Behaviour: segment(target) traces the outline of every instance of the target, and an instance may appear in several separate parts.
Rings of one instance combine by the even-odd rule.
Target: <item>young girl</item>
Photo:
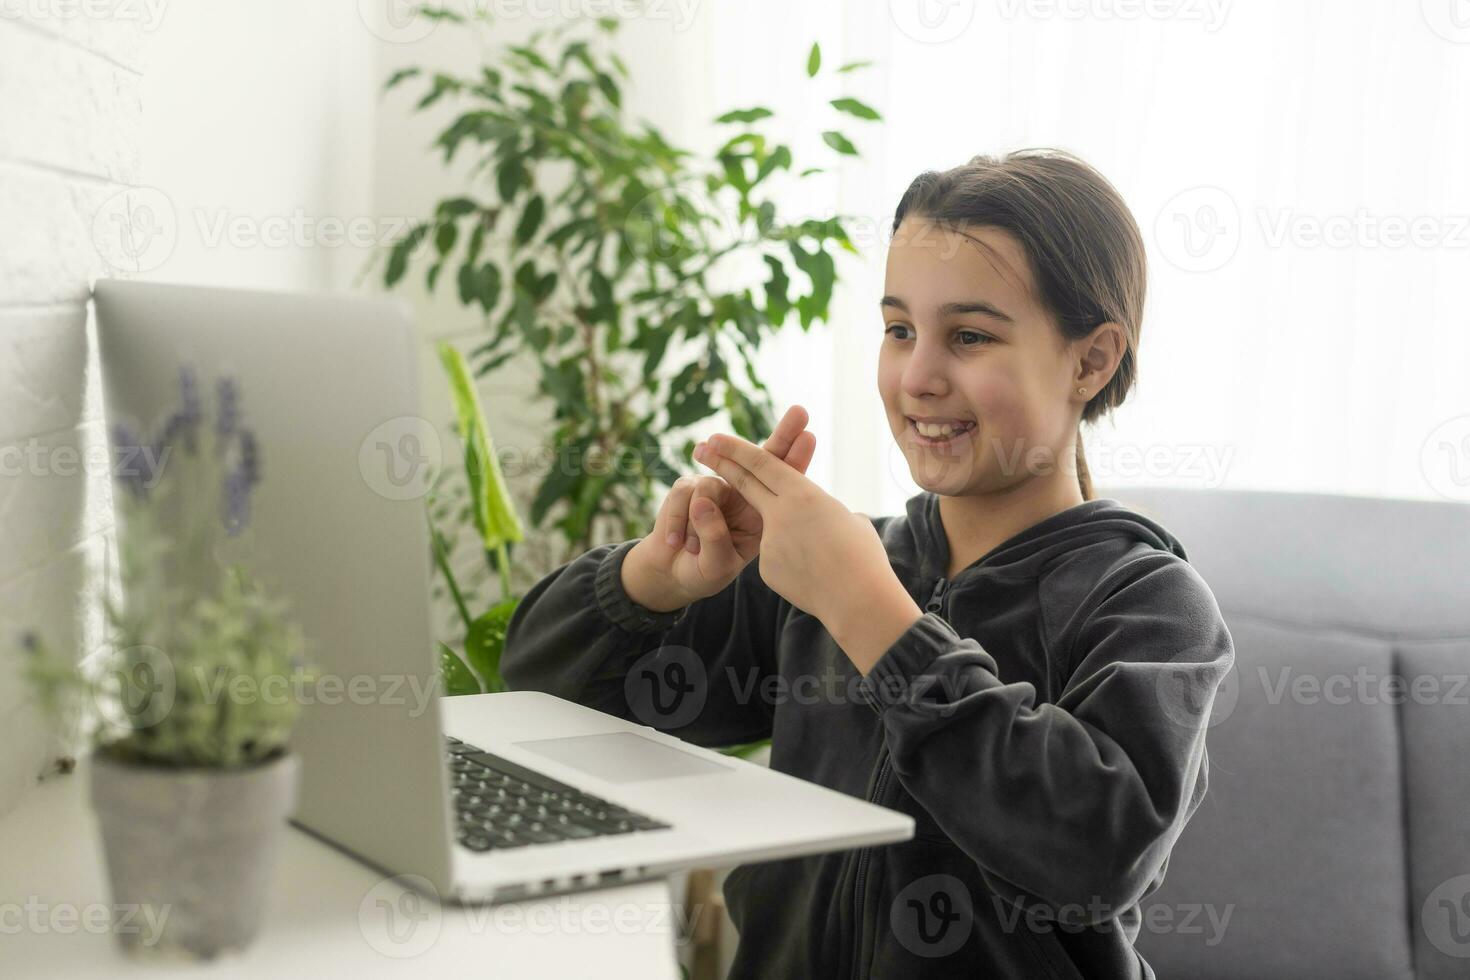
[[[732,978],[1153,978],[1134,946],[1142,901],[1161,881],[1170,850],[1207,790],[1206,727],[1215,690],[1233,660],[1232,642],[1211,592],[1167,529],[1108,498],[1093,499],[1078,429],[1120,403],[1134,383],[1146,276],[1143,238],[1117,191],[1086,163],[1059,151],[1025,151],[918,176],[898,203],[887,264],[878,386],[890,427],[921,490],[898,517],[856,515],[804,476],[815,445],[802,410],[792,408],[763,447],[723,433],[699,445],[695,457],[716,474],[678,480],[647,537],[592,549],[531,588],[511,621],[502,668],[511,687],[544,690],[712,747],[772,738],[771,767],[914,816],[917,834],[907,843],[740,866],[726,879],[725,897],[740,934]]]

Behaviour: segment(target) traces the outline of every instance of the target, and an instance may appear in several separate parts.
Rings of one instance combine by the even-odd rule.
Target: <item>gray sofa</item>
[[[1209,792],[1172,853],[1164,885],[1148,899],[1137,945],[1162,980],[1465,980],[1470,977],[1470,547],[1470,504],[1305,494],[1122,487],[1097,490],[1155,518],[1181,538],[1193,564],[1213,589],[1236,644],[1237,662],[1215,706],[1208,738]]]

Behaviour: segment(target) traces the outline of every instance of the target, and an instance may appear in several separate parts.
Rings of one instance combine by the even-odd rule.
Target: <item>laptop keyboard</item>
[[[470,850],[485,851],[669,828],[668,824],[619,806],[491,754],[451,736],[446,736],[457,840]]]

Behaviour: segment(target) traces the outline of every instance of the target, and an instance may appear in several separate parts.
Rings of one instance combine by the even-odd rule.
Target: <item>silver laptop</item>
[[[263,475],[250,504],[256,568],[290,600],[324,680],[310,686],[293,744],[304,762],[295,823],[381,869],[455,901],[501,901],[651,877],[694,866],[720,866],[907,840],[913,833],[912,818],[553,696],[532,691],[438,698],[437,649],[431,632],[429,542],[422,497],[411,489],[398,464],[429,452],[434,430],[419,417],[419,339],[404,303],[352,295],[274,293],[104,280],[94,290],[106,417],[151,427],[177,404],[179,365],[191,364],[207,401],[220,375],[237,379],[244,421],[257,435]],[[457,459],[457,442],[446,427],[441,452]],[[522,813],[511,825],[493,818],[509,809]]]

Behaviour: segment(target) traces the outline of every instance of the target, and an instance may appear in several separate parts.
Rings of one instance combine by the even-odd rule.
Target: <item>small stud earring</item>
[[[1086,390],[1084,387],[1080,387],[1076,390],[1078,394],[1085,394]]]

